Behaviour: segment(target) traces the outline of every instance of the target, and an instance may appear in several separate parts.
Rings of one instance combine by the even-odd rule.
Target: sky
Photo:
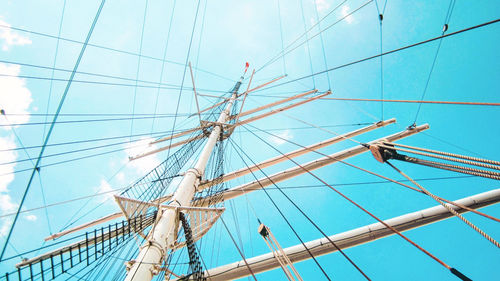
[[[257,69],[251,85],[256,86],[286,74],[285,78],[249,95],[244,107],[249,109],[313,89],[321,93],[332,90],[331,97],[367,99],[416,100],[447,101],[499,103],[500,56],[498,52],[500,24],[496,23],[366,61],[311,76],[316,73],[388,51],[442,35],[444,22],[449,24],[446,34],[497,19],[500,6],[499,1],[368,1],[364,0],[222,1],[107,1],[103,7],[48,142],[41,165],[30,187],[23,210],[58,203],[54,206],[21,213],[4,257],[10,257],[45,245],[42,238],[120,210],[111,196],[134,182],[162,162],[169,153],[165,152],[130,162],[129,157],[164,145],[147,146],[150,141],[171,131],[192,128],[198,121],[189,115],[197,111],[187,61],[192,65],[201,108],[210,106],[231,89],[243,72],[246,61],[251,65],[241,89],[247,88],[251,70]],[[0,108],[7,114],[0,117],[0,243],[3,245],[34,165],[45,137],[100,4],[97,0],[6,1],[0,2]],[[230,136],[234,144],[240,146],[256,163],[300,147],[287,141],[308,145],[383,119],[396,118],[398,122],[353,139],[366,142],[404,130],[414,123],[431,125],[429,130],[400,141],[404,144],[496,160],[500,160],[498,120],[498,106],[423,104],[419,111],[417,103],[362,102],[321,99],[252,123],[257,129],[267,130],[277,136],[255,132],[265,143],[241,126]],[[498,249],[458,219],[453,218],[404,233],[412,240],[474,280],[495,280],[495,266],[500,262]],[[458,280],[447,270],[399,237],[393,236],[344,250],[372,280]],[[381,179],[339,163],[316,170],[317,175],[382,219],[387,219],[437,205],[432,199],[390,183],[367,184]],[[332,235],[373,223],[373,219],[309,175],[304,175],[277,184],[325,233]],[[224,219],[247,258],[270,251],[257,233],[258,219],[269,226],[283,248],[300,243],[264,192],[257,191],[225,203]],[[420,182],[425,187],[437,195],[453,200],[498,188],[498,183],[490,179],[471,177],[407,163],[394,163],[403,171]],[[199,245],[206,265],[209,269],[242,259],[219,221]],[[305,242],[323,237],[277,189],[269,189],[269,193]],[[362,276],[338,252],[317,259],[333,280],[364,280]],[[369,153],[348,159],[351,163],[396,180],[403,178],[387,165],[376,162]],[[467,218],[494,238],[500,239],[500,228],[497,223],[473,214],[465,214]],[[326,279],[312,260],[295,264],[305,281]],[[229,142],[225,148],[225,173],[246,166]],[[287,161],[255,174],[258,179],[296,165]],[[358,144],[347,140],[319,150],[328,155]],[[0,276],[13,270],[21,257],[0,262]],[[259,280],[285,279],[282,270],[256,275]],[[251,174],[226,183],[226,187],[234,187],[255,179]],[[481,209],[488,214],[500,218],[500,207],[495,205]],[[316,153],[309,153],[296,159],[303,163],[322,157]],[[56,144],[118,136],[124,138],[60,145]],[[322,130],[306,124],[326,127]],[[42,252],[23,255],[28,258]],[[382,12],[382,28],[378,17]],[[170,189],[176,189],[176,179]]]

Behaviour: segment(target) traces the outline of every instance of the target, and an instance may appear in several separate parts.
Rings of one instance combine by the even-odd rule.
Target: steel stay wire
[[[408,45],[378,54],[360,59],[321,71],[317,72],[312,75],[318,75],[343,68],[363,62],[367,61],[383,56],[391,54],[431,42],[444,38],[449,37],[469,31],[486,26],[500,22],[500,19],[497,19],[490,21],[460,30],[450,33],[435,37],[422,41],[412,44]],[[302,80],[310,77],[311,75],[307,75],[274,85],[267,87],[266,90],[284,85]],[[254,91],[257,92],[263,91],[262,89]]]
[[[157,110],[160,91],[160,86],[163,80],[163,75],[165,67],[165,61],[169,43],[171,29],[174,16],[174,13],[176,4],[176,0],[174,0],[173,4],[170,18],[168,31],[164,49],[162,62],[160,74],[160,77],[155,101],[154,112],[153,116],[156,116]],[[153,118],[151,128],[151,132],[153,132],[154,128],[155,120]]]
[[[53,123],[56,124],[65,124],[82,123],[105,122],[116,121],[139,120],[144,120],[158,118],[162,119],[163,118],[174,118],[176,117],[172,114],[173,115],[168,114],[157,116],[150,116],[128,117],[117,118],[95,119],[73,120],[69,120],[57,121]],[[29,122],[27,123],[20,123],[4,124],[0,124],[0,127],[17,126],[43,125],[52,124],[52,122]],[[129,135],[133,135],[132,133]]]
[[[86,48],[103,7],[106,0],[102,0],[100,5],[95,16],[89,31],[86,38],[85,43],[82,47],[79,55],[74,67],[74,70],[71,74],[70,78],[65,89],[61,98],[60,102],[53,120],[55,122],[57,119],[57,115],[61,110],[63,104],[68,92],[71,85],[71,81],[75,75],[75,71],[77,70]],[[38,169],[38,165],[40,164],[41,158],[45,149],[45,145],[47,144],[55,124],[51,124],[48,132],[42,147],[38,158],[27,185],[24,192],[20,204],[19,202],[18,212],[21,210],[35,173]],[[12,224],[10,228],[0,255],[0,262],[3,257],[14,228],[19,215],[17,213],[13,220]]]
[[[267,179],[272,182],[272,183],[288,200],[317,230],[341,253],[359,272],[368,280],[372,280],[348,257],[343,250],[338,247],[330,238],[306,213],[287,195],[281,189],[258,165],[257,167],[261,173],[262,172]],[[243,151],[241,147],[237,146],[249,160],[255,165],[257,164]],[[260,183],[259,179],[255,175],[253,171],[250,171],[256,180]],[[261,139],[264,143],[268,144],[268,143]],[[303,246],[307,249],[307,248],[303,242]],[[266,190],[263,186],[262,190]],[[312,252],[310,253],[313,258]],[[244,164],[249,168],[248,165]],[[289,160],[291,158],[287,157]],[[270,195],[267,196],[270,198]],[[266,193],[267,195],[267,190]]]
[[[220,219],[222,222],[233,243],[237,249],[245,264],[252,276],[255,281],[257,280],[251,268],[246,260],[244,255],[241,251],[228,228],[221,215]]]
[[[307,148],[307,147],[294,142],[273,134],[261,129],[257,129],[260,131],[277,138],[282,139],[282,140],[306,149],[310,150],[310,151],[325,157],[332,159],[334,159],[339,162],[346,165],[376,176],[386,180],[386,183],[389,182],[395,183],[421,193],[425,193],[424,192],[415,188],[405,184],[400,181],[397,181],[379,174],[373,172],[342,160],[320,152],[316,150],[312,150]],[[500,222],[500,219],[491,216],[461,204],[439,197],[437,197],[441,200],[450,204],[454,205],[495,221]],[[443,177],[433,178],[436,179],[461,178],[467,177],[471,177],[474,175],[467,175],[469,176],[447,177]],[[337,186],[344,185],[346,184],[328,184],[332,186]],[[429,180],[424,178],[418,180]],[[255,128],[255,126],[248,125]],[[363,182],[358,184],[364,184]],[[351,184],[357,184],[353,183]]]
[[[310,251],[310,250],[305,244],[289,221],[281,210],[264,187],[262,189],[273,205],[277,210],[290,228],[294,234],[299,240],[308,253],[322,272],[327,279],[332,280],[330,278],[319,263],[316,258]],[[236,148],[237,147],[241,150],[241,149],[238,145],[234,143],[230,137],[229,139],[228,139],[233,146],[235,152],[236,151],[241,160],[243,161],[244,165],[248,167],[248,165],[241,154],[240,154]],[[257,180],[259,184],[262,187],[261,183],[258,180],[253,171],[251,173],[253,177]],[[246,153],[242,150],[244,154]]]
[[[433,59],[429,73],[427,77],[426,81],[420,100],[423,100],[427,92],[427,91],[431,78],[439,53],[440,49],[442,45],[443,38],[442,38],[440,39],[439,40],[438,45],[434,56]],[[450,2],[446,16],[441,35],[443,35],[447,31],[447,27],[449,22],[450,21],[452,12],[455,5],[455,0],[450,0]],[[413,124],[416,124],[422,105],[422,103],[419,103],[418,108],[416,112]]]
[[[123,136],[118,136],[99,138],[92,139],[78,140],[64,142],[48,144],[45,146],[49,147],[56,146],[70,145],[82,143],[98,142],[111,140],[123,138],[129,138],[130,135],[121,135]],[[0,152],[9,151],[11,151],[20,150],[24,148],[17,147],[16,148],[0,149]],[[27,146],[23,149],[35,149],[43,147],[40,145],[34,145],[36,146]],[[155,132],[152,134],[157,135],[162,135],[166,133],[170,133],[170,131],[162,131],[158,132]],[[149,133],[141,133],[143,134],[137,134],[131,136],[133,137],[146,136],[151,134]],[[136,139],[139,140],[141,139]]]
[[[85,42],[53,35],[48,34],[46,33],[38,32],[30,30],[17,27],[9,26],[0,23],[0,27],[10,29],[44,37],[50,38],[82,45],[86,43]],[[87,43],[87,46],[93,47],[115,52],[136,56],[139,56],[139,54],[131,51],[121,50],[113,48],[95,44]],[[234,80],[212,72],[201,69],[197,70],[228,81],[234,82]],[[162,59],[155,57],[147,55],[141,55],[141,57],[146,58],[153,60],[159,61],[163,61]],[[165,62],[181,66],[183,66],[182,63],[169,60],[165,60]]]
[[[136,101],[138,85],[138,80],[140,72],[141,61],[142,55],[143,42],[144,34],[148,4],[148,0],[145,0],[145,5],[144,9],[142,25],[140,41],[139,48],[139,55],[137,58],[137,64],[135,82],[133,99],[132,108],[132,117],[135,117],[135,113]],[[130,135],[132,135],[133,131],[134,119],[131,119],[130,131]],[[130,142],[132,141],[130,137]]]
[[[391,226],[373,214],[351,199],[326,182],[291,158],[288,159],[309,174],[327,186],[341,196],[382,224],[399,236],[414,246],[427,255],[446,268],[453,274],[463,280],[471,280],[456,269],[451,267],[443,261],[432,254],[417,244],[392,226]],[[255,136],[278,152],[283,155],[285,155],[273,146],[269,144],[259,136],[254,133],[254,137]],[[292,141],[286,140],[290,143]],[[343,163],[345,161],[340,161]]]
[[[295,39],[277,54],[262,66],[256,70],[256,74],[258,72],[269,65],[273,63],[282,57],[284,57],[288,52],[286,53],[284,52],[303,37],[317,25],[322,21],[329,16],[345,3],[348,0],[344,0],[334,8],[327,14],[313,25],[304,33],[303,33]]]
[[[74,79],[70,82],[78,83],[96,85],[115,86],[144,88],[157,89],[159,86],[157,82],[153,82],[145,81],[142,83],[148,83],[154,85],[143,85],[145,84],[140,85],[121,83],[101,81],[89,80],[82,80]],[[0,77],[10,77],[30,79],[51,81],[64,82],[69,82],[69,79],[59,78],[53,78],[41,76],[25,75],[16,75],[6,74],[0,73]],[[162,84],[166,86],[160,87],[160,89],[173,90],[177,90],[181,88],[178,85]],[[203,92],[226,93],[224,91],[200,88],[199,90]],[[183,87],[186,89],[193,89],[188,87]]]

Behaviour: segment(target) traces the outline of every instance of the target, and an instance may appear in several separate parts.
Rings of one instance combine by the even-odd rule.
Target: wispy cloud
[[[29,215],[25,216],[25,219],[29,221],[35,221],[39,218],[37,216],[33,215]]]
[[[342,17],[346,17],[345,20],[348,24],[350,24],[354,22],[354,17],[351,15],[347,16],[350,12],[350,7],[347,5],[343,5],[341,9],[341,13]]]
[[[160,164],[160,160],[158,159],[157,154],[152,154],[152,155],[137,159],[129,162],[128,166],[134,169],[141,174],[144,174],[150,171],[156,167]],[[133,142],[126,146],[126,153],[128,157],[134,156],[154,150],[157,148],[155,145],[150,145],[150,142],[154,139],[150,138],[143,138],[143,139]],[[129,160],[128,158],[124,161],[128,162]]]
[[[316,4],[317,11],[321,13],[326,11],[330,9],[330,3],[329,3],[325,0],[315,0],[315,4]]]
[[[0,77],[0,108],[7,114],[14,113],[18,114],[7,119],[4,115],[0,115],[0,125],[21,124],[26,123],[30,120],[30,115],[28,110],[32,101],[31,91],[26,87],[25,80],[18,77],[22,68],[18,65],[9,65],[0,63],[0,74],[5,75]],[[18,205],[12,201],[8,187],[15,179],[14,171],[15,163],[0,166],[0,214],[15,211]],[[31,44],[31,40],[14,32],[9,24],[0,19],[0,44],[3,51],[7,51],[13,46],[19,46]],[[0,151],[0,159],[4,162],[14,162],[18,156],[17,152],[13,149],[17,148],[14,135],[11,131],[13,128],[9,126],[1,126],[0,131],[5,129],[6,133],[0,138],[0,146],[3,151]],[[6,235],[12,222],[11,218],[5,218],[0,220],[0,238]],[[33,217],[28,216],[27,219],[33,219]]]
[[[274,135],[277,135],[269,137],[269,141],[273,143],[273,144],[280,145],[284,144],[286,141],[287,140],[291,140],[293,137],[290,130],[286,130],[282,132]]]
[[[98,197],[100,198],[99,203],[101,203],[106,201],[111,202],[115,202],[111,199],[113,199],[113,196],[114,192],[111,192],[113,189],[109,183],[109,182],[104,179],[101,179],[100,185],[95,188],[96,192],[101,193],[107,193],[104,195]]]
[[[0,74],[5,75],[0,77],[0,85],[2,93],[0,95],[0,107],[4,110],[7,115],[14,113],[18,115],[10,116],[8,120],[2,116],[0,119],[0,125],[7,125],[12,124],[25,123],[29,121],[30,117],[28,109],[32,101],[32,96],[30,91],[26,86],[25,80],[18,77],[20,73],[21,69],[19,65],[9,65],[0,63]],[[9,130],[10,128],[6,127],[2,128]]]
[[[15,32],[11,29],[11,25],[6,22],[2,20],[0,20],[0,39],[3,41],[2,48],[3,51],[7,51],[9,50],[11,46],[21,46],[29,44],[33,43],[32,42],[28,37],[25,37]]]

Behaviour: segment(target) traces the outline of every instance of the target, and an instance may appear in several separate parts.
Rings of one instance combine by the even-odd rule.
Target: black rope
[[[222,222],[233,243],[237,249],[244,262],[248,269],[254,280],[257,281],[257,280],[251,268],[246,260],[244,255],[239,248],[231,233],[224,220],[221,216],[220,219]]]
[[[500,19],[496,19],[481,24],[469,27],[458,31],[443,35],[432,38],[412,44],[388,51],[375,55],[357,60],[315,73],[311,75],[307,75],[291,80],[274,85],[268,86],[265,90],[281,86],[299,81],[308,78],[313,75],[318,75],[350,66],[367,61],[383,56],[398,52],[418,46],[425,44],[444,38],[449,37],[469,31],[486,26],[500,22]],[[254,91],[257,92],[262,91],[262,89]]]
[[[430,81],[439,53],[440,49],[442,45],[443,37],[439,39],[438,45],[432,61],[431,67],[428,75],[426,81],[420,100],[421,101],[423,100],[426,94]],[[444,26],[446,27],[443,27],[441,35],[444,35],[448,27],[449,20],[451,19],[451,15],[453,11],[455,0],[450,0],[450,2],[447,13],[445,19]],[[419,103],[418,108],[416,112],[413,124],[416,124],[422,105],[422,103]]]
[[[330,238],[313,220],[279,187],[259,166],[257,166],[259,170],[263,173],[266,178],[271,181],[274,186],[281,192],[283,196],[288,199],[297,210],[317,229],[344,257],[368,280],[370,279],[356,264],[353,260],[348,257],[340,247],[338,247],[334,241],[330,239]],[[269,146],[286,158],[296,164],[298,164],[293,160],[287,156],[275,147],[254,133],[252,131],[252,134],[267,145]],[[257,164],[251,160],[255,166]],[[243,128],[248,129],[244,125]],[[244,151],[242,152],[246,155]]]
[[[251,172],[252,176],[255,178],[261,187],[261,188],[277,210],[290,228],[294,234],[298,239],[319,268],[327,279],[331,280],[327,273],[324,270],[310,250],[305,244],[305,243],[300,237],[294,228],[281,210],[275,202],[267,191],[262,185],[258,179],[253,172],[252,170]],[[249,158],[243,150],[236,144],[230,139],[229,140],[235,149],[240,158],[243,162],[245,166],[249,167],[249,166],[246,162],[243,157],[240,153],[236,148],[237,146],[241,152],[246,155],[247,158]],[[253,162],[251,159],[249,160]]]

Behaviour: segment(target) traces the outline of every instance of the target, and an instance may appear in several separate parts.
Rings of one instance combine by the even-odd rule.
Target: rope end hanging
[[[469,278],[460,272],[456,269],[454,268],[450,268],[451,273],[453,274],[462,280],[467,281],[471,281],[473,280]]]

